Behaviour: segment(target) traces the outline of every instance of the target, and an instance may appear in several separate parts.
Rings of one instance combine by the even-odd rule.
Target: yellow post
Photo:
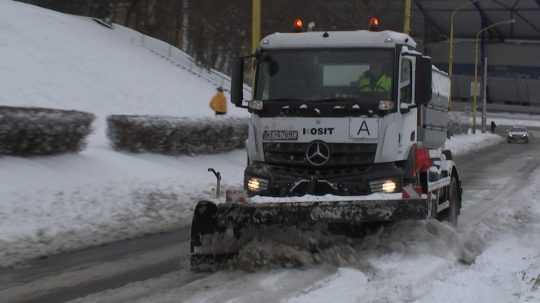
[[[261,33],[261,0],[252,0],[252,53],[255,53],[259,45]]]
[[[405,33],[410,35],[412,30],[411,29],[412,8],[412,0],[404,0],[404,33]]]

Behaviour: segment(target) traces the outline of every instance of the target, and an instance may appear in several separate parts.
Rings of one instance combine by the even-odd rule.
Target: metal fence
[[[194,59],[183,51],[165,42],[149,36],[136,32],[139,37],[132,37],[131,42],[145,48],[180,68],[194,75],[207,81],[215,87],[222,87],[225,91],[229,92],[230,84],[231,80],[230,77],[214,69],[208,69],[197,64]],[[244,84],[244,95],[251,95],[251,88]]]

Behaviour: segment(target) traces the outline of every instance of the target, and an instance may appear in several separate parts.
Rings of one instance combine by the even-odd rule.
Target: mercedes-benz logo
[[[326,164],[330,159],[330,149],[328,145],[324,142],[320,141],[313,141],[308,147],[306,151],[306,159],[311,165],[316,166],[322,166]]]

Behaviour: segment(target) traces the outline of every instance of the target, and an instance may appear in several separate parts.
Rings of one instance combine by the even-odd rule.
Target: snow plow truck
[[[435,218],[456,225],[461,207],[461,185],[458,172],[450,151],[444,149],[447,132],[449,100],[449,80],[447,74],[433,66],[430,58],[416,50],[416,43],[409,35],[391,31],[372,30],[278,33],[265,37],[254,55],[237,59],[234,64],[231,86],[231,100],[233,104],[250,112],[244,187],[245,195],[227,198],[227,202],[201,201],[196,206],[191,228],[191,266],[194,271],[211,269],[235,256],[245,243],[257,236],[258,231],[270,227],[297,227],[308,228],[313,225],[327,225],[329,231],[334,232],[373,223]],[[252,96],[246,100],[243,95],[244,75],[251,72],[254,78]]]

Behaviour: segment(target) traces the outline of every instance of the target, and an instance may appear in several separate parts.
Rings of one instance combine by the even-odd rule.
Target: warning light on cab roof
[[[294,21],[294,31],[297,32],[302,32],[304,29],[304,23],[302,19],[300,18],[296,18]]]
[[[369,18],[369,31],[379,31],[379,28],[381,24],[381,22],[380,18],[376,17],[377,16],[373,16]]]

